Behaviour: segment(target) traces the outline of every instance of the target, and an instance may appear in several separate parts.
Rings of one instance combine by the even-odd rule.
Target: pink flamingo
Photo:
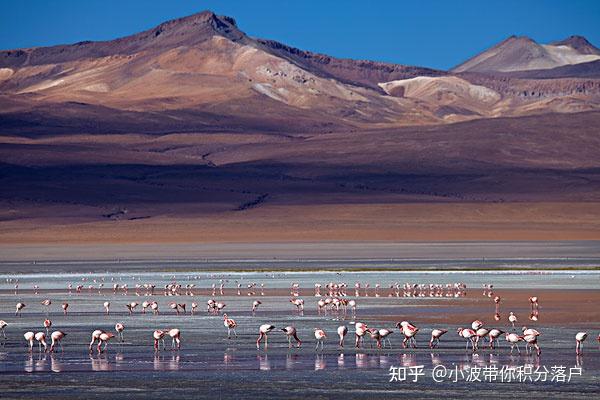
[[[318,350],[319,342],[321,345],[321,350],[323,350],[324,342],[324,341],[327,337],[326,333],[321,329],[319,328],[315,328],[314,334],[316,341],[316,349],[314,350]]]
[[[355,347],[360,349],[360,345],[363,340],[364,336],[367,332],[369,328],[366,324],[359,322],[355,324]]]
[[[51,341],[50,352],[53,352],[56,344],[60,344],[61,350],[64,353],[64,349],[62,345],[62,340],[66,335],[66,333],[56,330],[58,331],[51,332],[53,333],[49,336],[51,337]]]
[[[494,349],[495,348],[494,343],[495,340],[499,347],[499,337],[505,332],[501,330],[495,328],[490,330],[488,334],[489,340],[489,345],[490,349]]]
[[[168,330],[168,334],[172,339],[172,348],[177,348],[175,349],[179,350],[181,346],[181,334],[180,330],[176,328],[171,328],[173,329]]]
[[[268,333],[275,329],[275,326],[268,324],[264,324],[259,327],[259,336],[256,342],[257,349],[261,348],[260,347],[260,343],[264,337],[264,348],[266,349],[268,345]]]
[[[124,342],[124,337],[123,332],[125,328],[123,324],[121,323],[116,323],[115,326],[115,330],[117,333],[119,337],[120,342]]]
[[[43,332],[39,332],[35,334],[35,340],[38,341],[39,350],[41,351],[41,347],[43,346],[45,352],[47,351],[46,334]]]
[[[232,330],[234,334],[237,339],[237,334],[235,328],[237,327],[237,323],[234,319],[228,318],[226,312],[223,316],[224,321],[223,323],[226,328],[227,328],[228,332],[228,339],[231,339],[231,332]]]
[[[518,352],[518,354],[521,354],[520,349],[518,345],[519,342],[524,340],[523,336],[518,335],[515,333],[506,333],[505,336],[507,341],[510,343],[511,347],[511,355],[513,352],[513,350],[516,345]]]
[[[165,332],[161,330],[156,330],[153,332],[154,346],[154,350],[157,351],[159,350],[159,342],[162,342],[163,346],[163,350],[166,350],[166,347],[164,341]]]
[[[418,328],[407,321],[403,321],[396,324],[396,328],[400,328],[405,337],[403,341],[403,346],[404,348],[408,347],[408,343],[412,344],[412,348],[417,348],[417,345],[415,337],[419,330]]]
[[[340,339],[339,341],[339,345],[340,347],[344,347],[344,341],[346,334],[347,336],[348,328],[344,325],[337,327],[337,332]]]
[[[252,313],[254,314],[258,307],[262,304],[261,301],[257,300],[254,300],[252,306]]]
[[[472,329],[468,328],[466,329],[462,328],[458,328],[457,332],[459,336],[465,339],[467,339],[466,344],[465,351],[468,347],[469,342],[470,342],[472,346],[472,350],[475,351],[475,344],[476,332]]]
[[[522,328],[524,341],[526,342],[526,353],[528,354],[532,352],[531,347],[535,348],[537,353],[537,357],[541,355],[541,350],[539,344],[537,343],[537,339],[540,334],[537,330],[525,327]]]
[[[110,306],[110,302],[107,301],[103,303],[103,306],[105,310],[105,314],[108,315],[109,315]]]
[[[514,330],[515,324],[518,321],[516,316],[515,316],[513,312],[510,312],[509,315],[508,319],[512,326]]]
[[[588,335],[587,332],[580,332],[575,335],[576,342],[576,352],[577,356],[582,354],[583,343],[586,339]]]
[[[69,304],[65,302],[65,303],[62,304],[62,306],[63,312],[65,316],[67,315],[68,311]]]
[[[35,335],[34,332],[28,331],[30,332],[26,332],[24,335],[25,340],[28,342],[29,346],[29,352],[31,352],[33,351],[33,347]]]
[[[433,329],[431,335],[431,339],[429,343],[429,347],[433,349],[437,347],[440,341],[441,336],[442,336],[449,331],[446,329]]]
[[[532,311],[537,310],[539,307],[538,301],[538,297],[537,296],[528,297],[531,304],[531,307]]]
[[[196,310],[198,307],[198,303],[194,302],[192,302],[191,305],[191,314],[194,315]]]
[[[21,316],[21,310],[26,307],[26,304],[19,302],[16,305],[16,309],[15,316]]]
[[[393,332],[394,331],[383,328],[384,329],[379,329],[379,334],[383,342],[383,346],[385,349],[385,344],[386,340],[387,340],[391,350],[392,347],[391,342],[388,336],[393,333]]]
[[[97,339],[98,343],[98,347],[100,344],[100,335],[105,332],[101,330],[94,330],[91,335],[91,339],[92,339],[89,345],[89,350],[91,354],[92,350],[92,347]]]
[[[99,336],[98,340],[99,339],[97,347],[99,353],[106,351],[108,344],[109,340],[115,337],[115,335],[111,333],[107,332],[102,332]],[[101,351],[101,346],[102,342],[104,345],[104,347]]]
[[[49,329],[52,325],[52,324],[51,320],[47,319],[45,319],[43,323],[44,326],[46,330],[46,333],[49,334]]]
[[[300,348],[302,343],[300,339],[298,337],[296,328],[292,326],[291,326],[286,327],[281,329],[287,337],[288,339],[288,347],[291,348],[292,346],[291,340],[293,337],[297,343],[297,347]]]

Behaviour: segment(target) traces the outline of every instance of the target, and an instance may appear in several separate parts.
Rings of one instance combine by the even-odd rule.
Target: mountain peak
[[[572,35],[565,39],[551,43],[552,45],[559,46],[567,46],[572,48],[576,50],[582,54],[595,54],[600,55],[600,49],[597,48],[586,39],[585,37],[577,35]]]

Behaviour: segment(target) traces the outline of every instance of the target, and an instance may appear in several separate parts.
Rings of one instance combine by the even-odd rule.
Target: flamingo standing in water
[[[506,340],[510,343],[511,347],[511,355],[513,352],[513,350],[516,345],[518,352],[518,354],[521,354],[520,349],[518,345],[519,342],[524,340],[523,336],[518,335],[515,333],[506,333],[505,338],[506,336]]]
[[[403,346],[404,348],[408,347],[408,343],[412,344],[412,348],[417,348],[417,345],[415,337],[419,330],[418,328],[407,321],[403,321],[396,324],[396,328],[400,328],[405,337],[403,341]]]
[[[4,339],[6,339],[5,329],[8,325],[4,320],[0,320],[0,331],[2,332],[3,338]]]
[[[105,310],[105,314],[108,315],[109,315],[110,306],[110,302],[107,301],[103,303],[103,306]]]
[[[259,327],[259,336],[256,342],[257,349],[261,348],[260,347],[260,343],[264,337],[264,348],[266,349],[268,345],[268,333],[275,329],[275,326],[268,324],[264,324]]]
[[[43,323],[44,326],[46,330],[46,333],[49,334],[49,329],[52,325],[52,324],[51,320],[47,319],[45,319]]]
[[[15,316],[21,316],[21,310],[26,307],[26,304],[19,302],[16,305],[16,309]]]
[[[319,328],[315,328],[314,334],[316,341],[316,349],[314,350],[318,350],[319,344],[320,342],[321,346],[322,351],[323,350],[324,342],[327,336],[325,332],[321,329]]]
[[[198,303],[194,302],[192,302],[191,305],[191,314],[194,315],[196,310],[198,307]]]
[[[513,312],[510,312],[508,319],[509,321],[512,325],[513,329],[515,328],[515,323],[517,322],[517,318],[514,314]]]
[[[378,332],[383,342],[383,346],[385,349],[385,341],[387,340],[391,350],[392,347],[391,342],[388,336],[393,333],[393,332],[394,331],[383,328],[384,329],[379,329],[379,331]]]
[[[495,314],[499,314],[499,307],[501,300],[502,299],[498,296],[496,296],[494,297],[495,309]]]
[[[121,323],[116,323],[115,326],[115,330],[117,333],[119,337],[120,342],[124,342],[124,337],[123,332],[125,328],[123,324]]]
[[[360,349],[360,345],[363,340],[364,336],[367,332],[369,328],[366,324],[359,322],[355,324],[355,347]]]
[[[145,314],[146,314],[146,311],[149,306],[150,306],[150,302],[148,301],[143,301],[141,305],[142,307],[142,313]]]
[[[237,334],[235,328],[237,327],[237,323],[234,319],[228,318],[227,314],[223,314],[223,318],[224,320],[223,325],[227,328],[228,332],[228,339],[231,339],[231,332],[232,330],[234,334],[237,339]]]
[[[381,335],[379,334],[379,330],[375,328],[371,328],[367,330],[367,331],[372,339],[376,341],[376,345],[378,349],[381,349]],[[372,342],[370,345],[372,349]]]
[[[429,343],[429,347],[433,349],[437,347],[440,341],[441,336],[442,336],[449,331],[446,329],[433,329],[431,335],[431,339]]]
[[[43,346],[45,352],[47,351],[46,334],[43,332],[39,332],[35,334],[35,340],[38,341],[38,344],[40,352],[41,352],[41,347]]]
[[[24,335],[25,340],[28,342],[29,346],[29,351],[31,352],[33,351],[33,347],[35,335],[34,332],[28,331],[30,332],[26,332]]]
[[[588,335],[587,332],[580,332],[575,335],[576,342],[576,354],[578,355],[582,354],[583,343],[586,339]]]
[[[165,332],[161,330],[156,330],[153,332],[154,346],[154,350],[157,351],[159,350],[159,342],[162,342],[164,351],[166,348],[164,341]]]
[[[473,329],[467,328],[466,329],[462,328],[458,328],[457,332],[459,336],[465,339],[467,339],[466,344],[465,351],[468,347],[469,341],[472,345],[472,349],[474,352],[476,347],[475,342],[477,334],[476,333]]]
[[[528,354],[532,352],[531,347],[535,348],[537,353],[537,357],[541,355],[541,350],[539,345],[537,342],[537,337],[541,335],[537,330],[525,327],[522,328],[524,341],[526,342],[526,353]]]
[[[154,315],[158,315],[159,314],[158,303],[155,301],[154,301],[150,304],[150,308],[151,308]]]
[[[494,343],[495,340],[499,347],[499,337],[504,333],[502,330],[496,329],[495,328],[490,330],[488,334],[489,340],[489,345],[490,349],[494,349],[495,348]]]
[[[66,333],[56,330],[58,331],[51,332],[53,333],[49,336],[51,337],[51,341],[50,352],[53,352],[56,344],[60,344],[61,350],[64,353],[64,349],[62,345],[62,340],[66,335]]]
[[[168,330],[168,334],[172,339],[172,349],[175,348],[179,351],[181,344],[181,334],[180,330],[176,328],[171,328],[173,329]]]
[[[92,347],[97,339],[98,343],[99,346],[100,344],[100,335],[105,332],[101,330],[94,330],[91,335],[91,339],[92,339],[89,345],[89,350],[91,354],[92,350]]]
[[[252,313],[254,314],[258,307],[262,304],[261,301],[257,300],[254,300],[252,306]]]
[[[67,315],[68,311],[69,304],[65,302],[65,303],[62,304],[62,306],[63,312],[65,316]]]
[[[137,302],[132,302],[128,304],[125,304],[129,311],[129,314],[132,315],[134,311],[138,304]]]
[[[49,308],[52,303],[50,299],[46,299],[41,302],[41,303],[46,309],[46,314],[48,314],[49,310]]]
[[[537,296],[528,297],[531,304],[531,308],[532,312],[535,310],[539,309],[538,298]]]
[[[342,325],[337,328],[337,332],[340,339],[339,341],[339,345],[340,347],[344,347],[344,341],[346,334],[347,336],[348,328],[344,325]]]
[[[293,347],[292,346],[291,339],[293,338],[295,339],[297,343],[297,347],[300,348],[302,343],[300,339],[298,337],[296,328],[292,326],[291,326],[286,327],[281,329],[287,337],[288,339],[289,348]]]
[[[179,314],[179,307],[177,303],[175,302],[171,302],[169,305],[169,307],[175,311],[178,316]]]
[[[107,332],[102,332],[99,336],[98,340],[98,344],[97,348],[99,353],[106,351],[108,344],[109,340],[115,337],[115,335],[111,333]],[[101,351],[101,346],[102,342],[104,345],[104,347]]]

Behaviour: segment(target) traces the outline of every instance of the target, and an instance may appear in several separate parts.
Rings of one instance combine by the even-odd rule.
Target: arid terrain
[[[449,71],[365,61],[338,59],[247,36],[233,19],[205,12],[165,23],[139,34],[106,42],[87,42],[51,47],[0,51],[0,243],[130,243],[197,242],[525,240],[600,240],[600,50],[578,35],[552,44],[539,44],[529,38],[512,37]]]

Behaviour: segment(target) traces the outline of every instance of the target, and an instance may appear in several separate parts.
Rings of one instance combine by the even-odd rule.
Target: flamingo
[[[433,349],[437,347],[439,343],[441,336],[442,336],[449,331],[446,329],[433,329],[431,335],[431,339],[429,343],[429,347]]]
[[[46,333],[49,334],[49,329],[52,325],[52,324],[51,320],[47,319],[45,319],[43,323],[44,326],[46,330]]]
[[[348,307],[350,307],[352,311],[352,314],[355,315],[356,313],[356,301],[352,299],[348,301]]]
[[[161,330],[155,330],[153,333],[154,343],[154,347],[155,351],[159,351],[159,342],[162,342],[164,351],[166,348],[164,341],[165,332]]]
[[[535,348],[538,356],[542,355],[541,354],[541,350],[539,345],[537,342],[537,337],[541,335],[537,330],[525,327],[522,328],[523,333],[523,337],[526,343],[526,353],[530,354],[531,350],[531,346]]]
[[[62,307],[64,315],[66,316],[68,312],[68,310],[69,304],[65,302],[66,303],[62,303]]]
[[[304,308],[304,300],[299,298],[297,299],[290,299],[290,302],[296,306],[298,312],[303,312]]]
[[[15,316],[21,316],[21,310],[26,307],[26,304],[19,302],[16,305],[16,309]]]
[[[325,332],[321,329],[319,328],[315,328],[314,334],[316,341],[316,349],[314,350],[318,350],[319,343],[321,344],[321,348],[323,351],[324,341],[327,336]]]
[[[151,308],[154,315],[158,315],[159,314],[158,303],[155,301],[154,301],[150,304],[150,308]]]
[[[115,330],[117,333],[119,337],[120,342],[124,342],[124,337],[123,332],[125,328],[123,324],[121,323],[116,323],[115,326]]]
[[[97,348],[99,353],[106,351],[108,345],[108,341],[113,338],[115,337],[115,335],[111,333],[107,332],[103,332],[99,335]],[[101,351],[101,344],[104,343],[104,347]]]
[[[52,303],[50,299],[46,299],[39,303],[46,307],[46,313],[50,312],[49,311],[49,307]]]
[[[224,308],[226,307],[226,304],[221,302],[217,302],[216,305],[217,314],[218,313],[220,313],[223,309]]]
[[[288,339],[289,348],[293,347],[292,346],[291,339],[293,338],[295,339],[297,343],[297,347],[300,348],[302,343],[298,337],[296,328],[292,326],[289,326],[281,329],[287,337]]]
[[[482,328],[484,324],[483,322],[479,320],[476,320],[472,322],[471,326],[474,331],[476,331],[481,328]]]
[[[94,344],[96,340],[98,340],[98,344],[99,346],[101,342],[100,339],[100,335],[104,333],[104,331],[100,330],[94,330],[91,335],[91,339],[92,339],[89,345],[89,350],[91,354],[92,350],[92,347]]]
[[[9,325],[3,320],[0,320],[0,330],[2,333],[4,339],[6,339],[5,328],[5,327]]]
[[[169,305],[169,307],[175,311],[178,316],[179,314],[179,307],[177,303],[175,302],[171,302]]]
[[[41,348],[43,345],[45,353],[47,350],[46,335],[44,332],[39,332],[35,334],[35,340],[38,341],[38,344],[40,352],[41,352]]]
[[[366,324],[360,322],[355,324],[355,335],[356,339],[355,342],[355,346],[356,348],[360,348],[360,344],[363,339],[364,336],[367,332],[369,328]]]
[[[490,330],[488,334],[489,340],[489,345],[490,349],[494,349],[495,348],[494,344],[494,340],[495,340],[499,347],[499,337],[504,333],[506,333],[501,330],[495,328]]]
[[[483,339],[488,335],[490,331],[487,329],[482,327],[476,330],[476,337],[475,346],[477,350],[479,347],[479,341]]]
[[[257,310],[258,306],[262,304],[261,301],[257,300],[254,300],[252,306],[252,313],[253,313]]]
[[[459,336],[465,339],[467,339],[465,350],[469,347],[468,346],[469,342],[471,342],[473,352],[474,350],[475,352],[475,338],[477,334],[476,333],[473,329],[468,328],[466,329],[462,328],[458,328],[457,332]]]
[[[192,302],[191,305],[191,313],[193,316],[195,312],[198,307],[198,303],[194,302]]]
[[[370,334],[371,339],[375,340],[376,342],[377,348],[381,349],[381,335],[379,334],[379,330],[375,328],[371,328],[366,331]],[[372,344],[371,342],[371,346],[372,348]]]
[[[107,301],[103,303],[103,306],[105,310],[105,314],[108,315],[109,315],[110,306],[110,302]]]
[[[260,347],[260,343],[264,337],[265,344],[264,345],[265,349],[267,348],[268,344],[268,333],[275,329],[275,326],[268,324],[264,324],[259,327],[259,336],[256,342],[257,349],[261,348]]]
[[[521,354],[519,349],[518,342],[522,341],[524,340],[523,336],[520,336],[515,333],[506,333],[505,336],[507,341],[510,343],[511,347],[511,355],[513,352],[513,350],[516,345],[518,352],[518,354]]]
[[[391,342],[388,336],[394,332],[392,331],[384,328],[379,330],[379,334],[383,342],[383,346],[385,349],[385,341],[387,340],[391,350],[392,347]]]
[[[31,352],[33,351],[33,347],[35,335],[34,332],[28,331],[30,332],[26,332],[24,335],[25,340],[28,342],[29,346],[29,351]]]
[[[181,343],[181,333],[179,329],[175,328],[168,330],[168,334],[172,339],[172,348],[176,348],[178,350],[180,349]]]
[[[403,341],[403,347],[406,348],[409,342],[412,344],[413,348],[417,348],[417,345],[415,337],[419,330],[418,328],[407,321],[403,321],[396,324],[396,328],[400,328],[405,337]]]
[[[582,351],[583,343],[586,339],[588,335],[587,332],[580,332],[575,335],[576,342],[576,354],[578,355],[582,354]]]
[[[60,344],[61,349],[64,353],[64,349],[62,345],[62,340],[66,335],[67,334],[63,332],[58,330],[51,333],[50,338],[51,336],[51,341],[50,352],[53,352],[56,344]]]
[[[337,328],[337,332],[340,339],[339,344],[340,347],[344,347],[344,339],[348,331],[348,328],[344,325],[342,325]]]
[[[146,314],[146,311],[149,306],[150,306],[150,302],[148,301],[143,301],[141,305],[142,305],[142,313],[145,314]]]
[[[515,328],[515,323],[517,322],[517,318],[514,314],[513,312],[510,312],[508,319],[509,321],[512,325],[513,329]]]
[[[237,334],[235,328],[237,327],[237,323],[234,319],[228,318],[227,313],[223,314],[223,318],[224,322],[223,323],[226,328],[227,328],[228,332],[228,339],[231,339],[231,332],[232,330],[234,334],[237,339]]]
[[[532,311],[539,308],[538,301],[538,297],[536,296],[531,296],[533,297],[529,297],[529,302],[531,303],[531,307]]]
[[[132,315],[133,311],[134,311],[138,304],[137,302],[132,302],[128,304],[125,304],[129,311],[129,314]]]

